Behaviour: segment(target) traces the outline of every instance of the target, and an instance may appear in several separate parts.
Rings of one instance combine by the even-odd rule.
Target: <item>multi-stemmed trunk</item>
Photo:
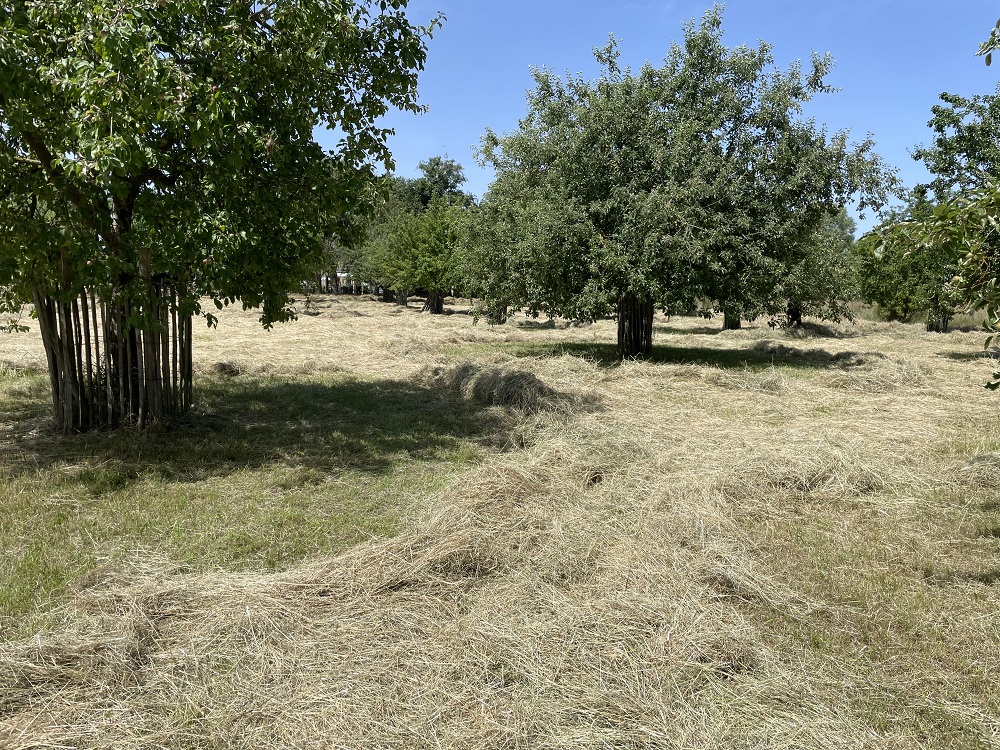
[[[726,307],[723,311],[723,330],[737,330],[741,328],[741,309],[737,307]]]
[[[426,298],[421,312],[426,312],[432,314],[442,314],[444,311],[444,295],[441,291],[435,290],[428,290]]]
[[[129,425],[145,427],[156,421],[189,411],[192,401],[192,318],[178,311],[178,301],[186,291],[164,281],[151,283],[145,307],[137,306],[121,293],[108,298],[89,290],[72,298],[36,287],[34,300],[48,365],[54,413],[59,430],[64,433]]]
[[[652,346],[652,333],[654,309],[652,301],[639,298],[633,293],[626,293],[620,297],[618,307],[618,349],[622,358],[634,358],[650,355]]]

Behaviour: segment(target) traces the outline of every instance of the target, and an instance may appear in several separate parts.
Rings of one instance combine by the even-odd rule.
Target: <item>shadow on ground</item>
[[[144,432],[98,432],[65,437],[53,434],[48,405],[35,394],[27,404],[14,404],[0,426],[0,473],[10,476],[35,472],[53,465],[80,464],[87,467],[79,477],[96,491],[121,488],[145,477],[158,476],[174,481],[197,481],[214,476],[224,476],[238,469],[266,466],[306,467],[324,473],[348,470],[376,473],[388,472],[402,459],[438,459],[471,442],[494,444],[508,435],[509,425],[501,412],[428,386],[397,380],[318,382],[312,379],[218,377],[197,379],[195,412],[168,427],[155,427]]]
[[[969,361],[983,359],[990,359],[995,360],[1000,359],[1000,349],[990,348],[990,349],[971,351],[955,351],[939,352],[938,356],[957,361]]]
[[[848,369],[866,364],[882,355],[850,351],[833,353],[819,348],[804,349],[771,341],[758,341],[752,345],[740,349],[654,344],[651,354],[642,360],[655,364],[693,364],[714,366],[724,368],[763,368],[776,364],[795,367],[822,369]],[[503,345],[503,349],[511,355],[521,357],[559,356],[566,355],[581,357],[604,367],[616,367],[621,364],[616,345],[609,343],[564,342],[556,343],[534,342],[511,342]]]
[[[666,335],[714,335],[720,333],[722,329],[720,326],[711,326],[707,325],[690,327],[680,327],[668,324],[664,325],[653,325],[654,336],[659,334]]]

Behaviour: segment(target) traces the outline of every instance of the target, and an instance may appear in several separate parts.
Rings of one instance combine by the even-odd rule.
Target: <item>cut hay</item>
[[[921,366],[904,357],[878,357],[865,362],[855,369],[833,374],[826,380],[831,387],[850,391],[866,393],[885,393],[903,389],[917,389],[925,387],[928,382],[927,374]]]
[[[996,397],[980,387],[993,366],[974,357],[940,357],[943,342],[963,356],[982,341],[934,338],[911,326],[872,324],[858,336],[825,337],[820,349],[769,329],[713,334],[701,320],[674,318],[654,346],[673,347],[663,361],[613,362],[565,354],[614,341],[613,321],[582,327],[473,326],[466,315],[434,317],[372,301],[336,297],[290,327],[262,334],[251,315],[223,310],[219,331],[199,331],[198,365],[215,390],[253,385],[211,372],[215,363],[233,363],[241,373],[307,381],[311,373],[341,372],[350,382],[405,391],[419,410],[482,404],[468,413],[523,435],[514,451],[481,447],[456,457],[442,480],[434,463],[405,488],[413,509],[400,532],[340,551],[314,550],[271,573],[223,563],[181,565],[158,549],[102,549],[103,564],[55,601],[39,628],[0,644],[0,748],[54,748],[174,749],[500,748],[873,750],[1000,746],[998,586],[991,575],[1000,568],[995,491],[1000,472]],[[266,485],[292,505],[307,480],[322,488],[341,482],[338,453],[326,462],[332,479],[289,459],[303,444],[293,443],[276,458]],[[30,476],[8,492],[20,503],[61,503],[66,524],[85,512],[90,496],[30,495]],[[375,465],[354,500],[359,515],[397,466]],[[104,466],[84,452],[57,468],[67,479]],[[228,487],[225,471],[208,483],[185,477],[204,497]],[[144,479],[151,493],[173,480],[165,470]],[[317,442],[338,428],[325,424],[309,434]],[[215,516],[193,532],[218,535]],[[36,361],[26,346],[12,362]],[[3,382],[0,396],[11,397],[18,384]],[[29,549],[27,534],[10,549]],[[68,543],[87,544],[82,531]]]
[[[640,513],[625,512],[639,487],[626,477],[600,484],[589,501],[580,505],[568,479],[584,471],[576,456],[537,454],[528,466],[500,463],[463,482],[412,532],[275,576],[210,574],[157,571],[155,560],[128,576],[95,577],[64,611],[65,627],[58,632],[5,645],[0,653],[4,719],[0,720],[0,738],[16,747],[283,747],[522,747],[583,748],[668,746],[739,747],[752,736],[783,744],[833,736],[845,747],[866,747],[867,726],[798,664],[784,662],[747,620],[745,605],[792,610],[804,606],[727,544],[721,528],[696,530],[685,517],[701,500],[687,492],[664,496]],[[772,696],[766,700],[733,700],[747,694]],[[676,531],[690,529],[693,545]]]
[[[468,400],[474,400],[484,404],[505,407],[524,412],[535,412],[557,400],[558,393],[530,370],[498,367],[483,367],[469,363],[457,366],[428,368],[422,375],[422,380],[431,386],[451,391]]]
[[[772,365],[762,371],[756,371],[748,368],[724,370],[720,368],[716,368],[704,376],[705,382],[725,388],[736,390],[776,394],[780,393],[786,388],[786,379],[783,373],[777,368]]]

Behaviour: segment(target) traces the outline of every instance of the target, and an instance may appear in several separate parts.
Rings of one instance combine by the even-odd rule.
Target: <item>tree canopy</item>
[[[931,240],[918,228],[934,216],[936,204],[928,197],[925,189],[919,188],[911,193],[905,206],[888,212],[881,224],[859,241],[856,252],[860,294],[865,302],[876,304],[889,320],[907,321],[915,313],[924,313],[928,330],[946,331],[950,319],[961,308],[962,298],[951,283],[959,268],[959,259],[953,241]]]
[[[932,117],[928,124],[935,134],[931,145],[914,148],[913,157],[923,162],[934,178],[927,186],[939,201],[944,201],[957,194],[984,188],[989,181],[1000,177],[1000,142],[996,139],[1000,128],[1000,84],[993,94],[964,97],[943,92],[940,98],[943,104],[931,107]]]
[[[68,303],[101,304],[114,326],[100,324],[104,336],[126,340],[122,356],[136,349],[132,370],[161,350],[157,336],[175,312],[183,319],[199,312],[202,296],[220,306],[238,301],[259,309],[265,326],[292,316],[288,293],[319,258],[325,236],[354,237],[372,193],[376,165],[393,166],[379,118],[392,107],[419,112],[415,85],[436,20],[422,28],[404,16],[405,0],[223,3],[216,0],[19,0],[0,9],[0,291],[0,303],[10,307],[33,298],[39,311],[51,300],[53,317],[41,316],[55,382],[76,371],[88,384],[62,388],[80,419],[64,415],[63,425],[84,426],[94,420],[95,383],[106,383],[118,366],[113,357],[90,367],[90,377],[58,351],[80,347],[78,324],[47,331]],[[107,411],[112,422],[156,411],[140,381],[141,395],[108,394],[121,405]],[[330,128],[341,137],[329,154],[312,137],[316,127]],[[149,332],[154,341],[135,342],[136,332]]]
[[[470,243],[478,248],[480,288],[490,313],[500,317],[508,308],[588,320],[619,310],[619,346],[624,356],[649,352],[652,309],[689,309],[705,297],[733,315],[751,317],[783,308],[788,301],[778,297],[781,280],[803,259],[819,226],[856,194],[862,209],[883,201],[891,178],[869,140],[851,147],[847,133],[830,134],[802,116],[802,107],[813,95],[831,90],[825,82],[831,58],[815,56],[807,69],[774,70],[770,46],[728,48],[722,44],[722,14],[718,6],[685,28],[684,43],[672,45],[661,68],[646,64],[637,72],[619,65],[616,41],[595,52],[602,69],[597,80],[536,70],[534,90],[528,93],[528,112],[517,131],[502,136],[488,130],[482,141],[482,160],[496,169],[496,179],[484,200]]]
[[[366,240],[350,252],[347,263],[353,276],[395,290],[397,301],[403,302],[410,291],[421,290],[427,293],[426,311],[436,313],[443,312],[443,295],[457,280],[453,255],[457,244],[462,209],[472,205],[474,197],[460,190],[466,180],[460,163],[446,157],[434,156],[420,163],[421,176],[416,178],[386,176],[380,184],[378,207],[368,224]]]

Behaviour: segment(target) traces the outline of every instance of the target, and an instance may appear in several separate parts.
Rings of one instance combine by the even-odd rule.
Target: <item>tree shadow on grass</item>
[[[653,325],[654,336],[658,334],[669,335],[716,335],[722,331],[721,326],[712,326],[704,325],[685,328],[668,324],[664,325]]]
[[[1000,349],[994,348],[988,349],[980,349],[976,351],[955,351],[939,352],[938,356],[957,361],[968,361],[984,359],[988,359],[995,360],[1000,359]]]
[[[752,345],[741,349],[654,344],[652,353],[641,360],[655,364],[688,364],[707,365],[725,368],[764,368],[774,365],[819,369],[848,369],[861,366],[882,356],[874,353],[844,352],[832,353],[822,349],[803,349],[769,341],[759,341]],[[536,342],[512,342],[502,345],[505,351],[517,357],[576,356],[596,363],[602,367],[613,368],[621,365],[622,361],[614,344],[608,343],[564,342],[555,343]]]
[[[96,432],[64,437],[46,429],[47,416],[25,424],[13,423],[3,430],[9,450],[0,452],[1,473],[11,477],[58,465],[83,465],[78,478],[96,493],[122,488],[151,475],[173,481],[198,481],[243,469],[270,466],[303,467],[325,474],[347,471],[381,474],[388,473],[403,460],[442,460],[472,443],[495,444],[508,434],[510,426],[502,412],[420,384],[398,380],[368,381],[345,380],[328,382],[280,378],[218,377],[199,379],[195,389],[196,411],[171,425],[142,431]]]
[[[783,327],[768,326],[784,339],[793,340],[799,340],[820,338],[833,339],[855,338],[863,334],[859,331],[835,326],[816,321],[808,320],[797,327]],[[687,327],[673,325],[669,322],[665,324],[654,325],[654,334],[679,335],[716,335],[725,333],[720,324],[714,325],[704,324]],[[749,330],[763,328],[765,324],[759,322],[741,330]]]

